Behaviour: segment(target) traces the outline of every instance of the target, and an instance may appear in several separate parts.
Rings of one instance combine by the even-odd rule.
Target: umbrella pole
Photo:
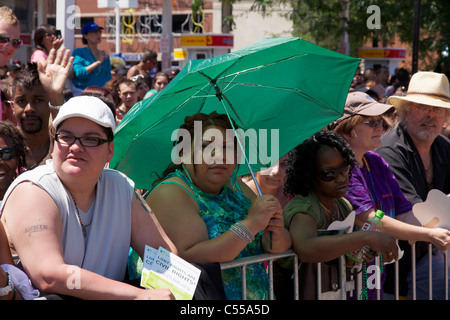
[[[225,106],[222,100],[220,99],[222,102],[225,111],[232,127],[237,139],[238,143],[246,162],[258,192],[259,196],[263,196],[259,185],[256,179],[256,177],[247,157],[245,153],[245,150],[242,144],[238,135],[235,127],[226,107]],[[272,248],[272,231],[269,232],[270,239],[269,246],[271,250]],[[226,98],[227,103],[229,104],[231,108],[233,108],[230,101]]]
[[[237,138],[238,143],[241,150],[243,154],[248,167],[251,174],[256,187],[259,195],[260,197],[262,194],[261,190],[255,175],[253,169],[252,169],[247,157],[245,153],[245,150],[242,144],[234,126],[230,118],[230,124],[231,122],[234,131]],[[270,239],[269,244],[270,249],[272,249],[272,231],[270,231],[269,234]],[[229,115],[227,111],[227,115],[229,118]]]

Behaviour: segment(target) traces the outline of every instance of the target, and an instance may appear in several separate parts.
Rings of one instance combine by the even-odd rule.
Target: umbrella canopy
[[[216,112],[228,114],[245,133],[257,133],[257,141],[253,140],[244,145],[248,159],[254,159],[253,153],[261,153],[260,144],[266,142],[265,159],[270,158],[274,154],[281,157],[316,132],[341,116],[350,85],[360,60],[328,50],[298,38],[282,38],[267,38],[241,50],[211,59],[191,60],[169,84],[166,88],[150,98],[137,103],[126,115],[116,129],[115,136],[115,153],[109,167],[122,171],[135,182],[137,188],[150,189],[154,180],[158,178],[170,163],[173,146],[173,132],[183,124],[186,116],[191,116],[199,112],[206,113]],[[255,171],[271,165],[256,157],[256,161],[250,161],[252,167]],[[246,174],[251,172],[246,165],[240,165],[238,175]]]

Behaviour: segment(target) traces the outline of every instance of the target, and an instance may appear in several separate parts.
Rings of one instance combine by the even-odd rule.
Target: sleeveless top
[[[246,218],[249,209],[252,203],[250,199],[245,196],[237,186],[232,188],[225,185],[219,195],[214,195],[203,191],[194,185],[187,171],[182,172],[177,170],[166,177],[177,177],[183,181],[190,188],[188,189],[174,181],[163,181],[159,184],[168,183],[175,184],[186,190],[196,201],[199,207],[199,213],[206,225],[210,240],[229,230],[233,224]],[[269,279],[265,268],[264,263],[249,264],[246,268],[247,294],[247,300],[261,300],[268,299],[269,285]],[[240,268],[232,268],[230,269],[222,270],[222,278],[226,296],[228,300],[242,300],[242,278]],[[239,254],[236,258],[240,258],[263,254],[262,239],[263,232],[259,232],[255,237],[255,240],[247,245]]]
[[[93,212],[93,221],[87,228],[88,232],[86,237],[83,236],[82,227],[78,218],[74,202],[70,194],[60,180],[53,168],[52,160],[48,160],[46,164],[25,172],[15,179],[5,194],[3,204],[7,202],[8,196],[19,183],[26,181],[30,181],[46,191],[54,201],[59,209],[62,221],[62,244],[64,263],[71,265],[75,265],[108,278],[120,281],[124,279],[126,270],[131,233],[131,203],[134,192],[134,183],[120,172],[109,169],[104,169],[97,183],[96,197],[89,210]]]

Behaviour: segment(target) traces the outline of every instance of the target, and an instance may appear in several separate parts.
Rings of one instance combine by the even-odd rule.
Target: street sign
[[[186,35],[182,34],[180,38],[181,42],[181,47],[224,47],[233,48],[234,42],[234,36],[227,34],[190,34]]]
[[[169,53],[170,51],[170,35],[168,34],[164,34],[163,32],[160,37],[160,52],[163,53]]]
[[[364,58],[369,59],[367,58],[376,59],[399,59],[404,60],[406,57],[406,48],[360,48],[358,51],[358,58]]]

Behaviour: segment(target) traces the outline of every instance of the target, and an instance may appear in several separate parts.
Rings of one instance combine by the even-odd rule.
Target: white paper
[[[327,230],[331,231],[334,230],[338,231],[345,230],[345,233],[349,233],[353,231],[354,224],[355,218],[355,213],[353,210],[346,218],[345,220],[341,221],[335,221],[331,223],[327,229]]]
[[[141,286],[145,287],[145,285],[147,278],[149,272],[158,252],[159,251],[155,249],[147,245],[146,244],[143,262],[143,266],[141,280]]]
[[[150,247],[146,248],[143,263],[143,270],[141,280],[141,286],[149,288],[170,288],[176,299],[192,299],[200,277],[201,270],[169,251],[161,247],[157,250]]]
[[[434,189],[429,191],[426,201],[422,203],[418,203],[414,205],[412,210],[415,217],[419,220],[422,225],[428,225],[430,224],[434,227],[438,227],[448,229],[450,229],[450,198],[442,192],[436,189]]]

